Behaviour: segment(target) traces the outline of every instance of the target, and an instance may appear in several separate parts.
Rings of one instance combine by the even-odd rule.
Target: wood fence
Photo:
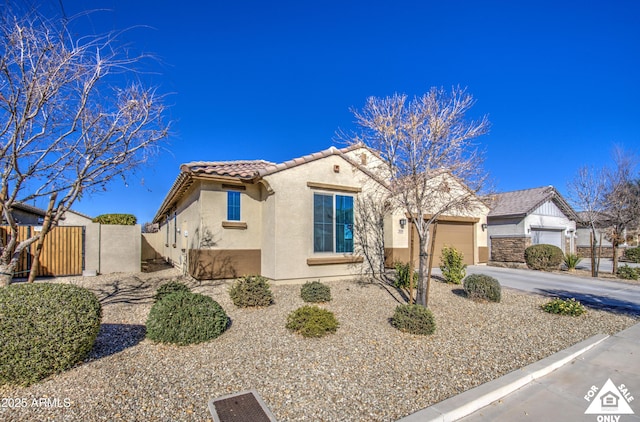
[[[40,255],[37,276],[54,276],[81,275],[83,270],[84,242],[84,227],[78,226],[63,226],[53,228],[46,236]],[[36,248],[35,242],[21,254],[18,266],[15,271],[15,277],[26,277],[32,265],[33,254]],[[39,227],[29,226],[18,226],[18,241],[28,239],[35,234]],[[9,231],[9,226],[0,226],[0,238],[5,246]]]

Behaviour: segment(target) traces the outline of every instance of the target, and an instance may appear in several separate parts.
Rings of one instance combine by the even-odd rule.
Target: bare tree
[[[626,242],[626,229],[631,228],[636,228],[640,222],[640,183],[636,178],[635,172],[637,161],[635,156],[619,147],[615,147],[613,157],[614,167],[605,171],[604,203],[610,229],[609,234],[609,239],[612,244],[613,254],[613,274],[617,273],[618,259],[618,247]]]
[[[599,270],[600,260],[597,254],[598,248],[598,229],[603,227],[606,223],[604,208],[605,176],[604,170],[599,170],[592,167],[584,166],[579,169],[577,174],[569,184],[569,198],[576,209],[580,210],[581,224],[588,225],[591,232],[590,253],[592,277],[597,277]]]
[[[0,286],[10,283],[21,253],[44,237],[78,198],[104,189],[112,179],[122,177],[146,162],[168,132],[168,125],[163,122],[164,105],[154,89],[145,88],[139,83],[126,80],[141,57],[130,58],[116,47],[116,35],[74,38],[61,21],[49,20],[34,13],[21,17],[13,14],[10,7],[4,6],[0,23],[0,205],[3,218],[9,226],[7,240],[0,245]],[[13,208],[18,202],[49,200],[43,230],[28,239],[18,239],[17,223],[13,216]]]
[[[487,176],[482,170],[482,157],[472,140],[488,132],[489,122],[485,115],[477,121],[465,121],[465,115],[474,104],[473,97],[463,89],[457,87],[448,92],[441,88],[433,88],[426,94],[409,100],[407,96],[398,94],[384,98],[370,97],[361,111],[353,110],[356,120],[362,131],[352,142],[361,142],[377,152],[384,162],[384,178],[390,181],[392,199],[410,216],[417,233],[419,246],[419,273],[416,302],[424,306],[428,305],[428,281],[425,277],[428,265],[429,227],[443,215],[455,215],[476,209],[479,205],[476,195],[484,185]]]

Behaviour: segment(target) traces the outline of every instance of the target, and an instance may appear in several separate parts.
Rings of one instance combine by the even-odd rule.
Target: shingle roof
[[[577,219],[575,212],[553,186],[535,188],[495,194],[489,197],[491,212],[490,210],[489,217],[508,216],[525,216],[532,212],[545,202],[549,200],[553,200],[569,218]]]

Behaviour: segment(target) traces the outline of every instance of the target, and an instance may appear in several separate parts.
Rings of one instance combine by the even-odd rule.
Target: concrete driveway
[[[636,314],[640,314],[640,284],[635,284],[583,277],[523,269],[515,269],[487,266],[468,266],[467,274],[481,273],[489,275],[497,279],[502,286],[552,297],[574,298],[584,304],[593,307],[612,309]]]

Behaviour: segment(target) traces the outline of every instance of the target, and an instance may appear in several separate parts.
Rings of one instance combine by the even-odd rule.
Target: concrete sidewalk
[[[403,418],[400,422],[452,421],[470,422],[483,421],[541,421],[548,420],[577,421],[640,421],[640,324],[637,324],[613,336],[598,335],[528,366]],[[607,390],[617,395],[618,407],[613,407],[612,402],[606,402],[608,407],[601,407]],[[593,402],[597,402],[597,413],[584,414]],[[616,390],[604,386],[609,378]]]

